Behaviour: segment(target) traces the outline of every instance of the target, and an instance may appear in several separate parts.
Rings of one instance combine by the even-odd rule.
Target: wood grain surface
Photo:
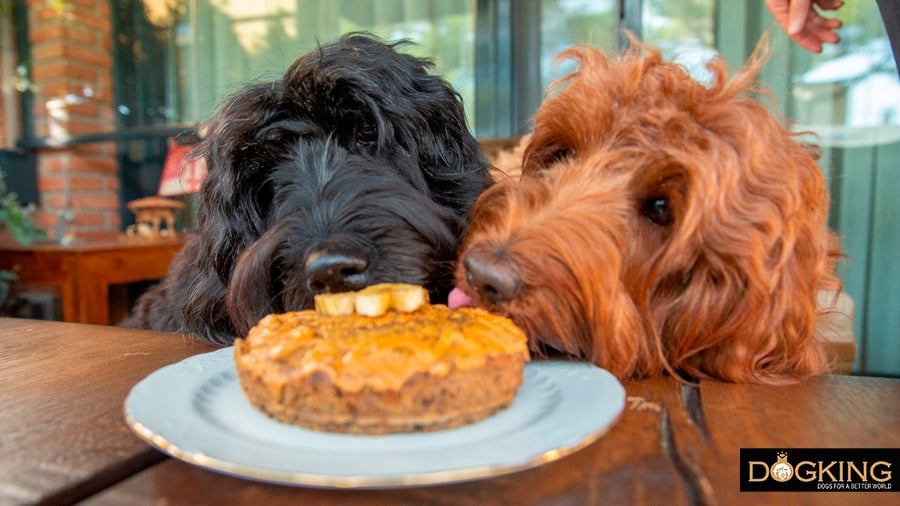
[[[132,386],[159,367],[214,349],[183,335],[88,325],[0,318],[0,504],[179,504],[454,505],[575,505],[608,504],[694,505],[715,504],[898,504],[898,493],[740,493],[739,456],[740,448],[783,448],[900,447],[900,380],[846,376],[826,376],[787,386],[734,385],[712,381],[684,384],[667,377],[624,382],[628,397],[624,413],[607,434],[581,451],[536,468],[504,476],[453,484],[392,490],[348,490],[318,489],[267,484],[217,473],[163,455],[133,435],[124,423],[123,402]]]
[[[146,331],[133,332],[115,327],[0,318],[0,449],[0,504],[23,504],[40,502],[63,503],[86,496],[163,459],[163,455],[135,437],[123,422],[123,401],[133,385],[158,368],[194,354],[213,349],[181,335]]]

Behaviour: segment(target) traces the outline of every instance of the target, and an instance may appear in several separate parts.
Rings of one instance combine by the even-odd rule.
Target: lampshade
[[[191,159],[188,155],[196,145],[179,143],[176,138],[170,138],[168,148],[161,176],[157,196],[176,196],[194,193],[199,190],[207,172],[204,159]]]

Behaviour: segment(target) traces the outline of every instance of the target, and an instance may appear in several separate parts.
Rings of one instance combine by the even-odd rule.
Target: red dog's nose
[[[466,271],[466,279],[469,285],[485,303],[496,304],[511,300],[519,293],[521,286],[521,280],[515,271],[505,262],[495,254],[474,249],[464,254],[463,265]]]

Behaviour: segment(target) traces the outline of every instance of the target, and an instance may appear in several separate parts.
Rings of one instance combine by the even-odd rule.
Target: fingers
[[[835,31],[843,26],[839,19],[822,17],[821,12],[837,10],[844,5],[843,0],[764,0],[767,8],[788,36],[806,50],[816,53],[822,52],[823,43],[836,43],[840,41],[840,37]]]
[[[805,28],[810,14],[816,12],[811,9],[811,4],[812,0],[791,0],[788,7],[788,14],[787,33],[792,36],[800,34]]]
[[[823,43],[839,43],[840,37],[836,30],[842,26],[842,22],[834,18],[825,18],[815,11],[811,11],[803,30],[794,36],[795,40],[805,48],[809,50],[817,53],[821,52]],[[805,43],[801,43],[798,37],[804,38]],[[818,0],[821,1],[830,1],[828,0]]]
[[[787,32],[788,26],[789,0],[765,0],[765,4],[767,8],[782,28]]]
[[[817,36],[807,31],[791,36],[791,37],[796,43],[808,51],[815,53],[820,53],[822,50],[822,40]]]
[[[814,2],[821,10],[832,11],[841,8],[844,4],[843,0],[814,0]]]
[[[839,29],[842,25],[841,21],[836,19],[817,16],[817,18],[811,21],[807,26],[807,30],[824,43],[836,43],[840,41],[840,36],[835,30]]]

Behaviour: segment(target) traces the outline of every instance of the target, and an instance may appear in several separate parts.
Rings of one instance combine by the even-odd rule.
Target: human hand
[[[765,5],[787,35],[804,48],[811,52],[820,53],[822,49],[823,43],[836,43],[840,41],[840,37],[835,31],[843,25],[840,20],[833,18],[824,18],[813,5],[824,11],[835,11],[844,5],[843,0],[765,0]]]

